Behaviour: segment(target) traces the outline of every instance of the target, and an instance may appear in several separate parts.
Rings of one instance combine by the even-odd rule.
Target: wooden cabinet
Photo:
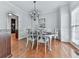
[[[11,38],[10,34],[6,33],[0,33],[0,58],[7,57],[10,55],[11,55]]]

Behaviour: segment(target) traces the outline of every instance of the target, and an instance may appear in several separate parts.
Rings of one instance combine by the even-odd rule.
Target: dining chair
[[[49,47],[49,38],[43,35],[43,30],[38,30],[37,33],[37,52],[38,50],[38,44],[40,43],[44,43],[45,47],[45,53],[46,55],[46,50],[47,42]]]
[[[57,29],[54,29],[54,39],[57,39],[58,35],[58,33]]]
[[[33,50],[34,42],[36,40],[34,36],[34,30],[32,29],[28,29],[27,37],[27,41],[26,46],[27,47],[30,40],[32,43],[32,48]]]

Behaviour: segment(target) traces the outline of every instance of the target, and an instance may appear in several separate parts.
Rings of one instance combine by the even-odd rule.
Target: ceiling
[[[73,6],[77,6],[75,5],[79,4],[79,2],[74,2],[62,1],[37,1],[36,5],[37,9],[39,9],[40,12],[44,14],[56,11],[57,9],[58,8],[63,5],[70,3],[70,4],[73,9]],[[28,12],[32,9],[33,9],[33,1],[9,1],[9,2],[23,10],[23,11]]]

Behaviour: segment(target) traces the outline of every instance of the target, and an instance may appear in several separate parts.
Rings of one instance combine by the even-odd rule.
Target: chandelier
[[[39,20],[39,11],[36,7],[36,1],[33,1],[34,5],[34,9],[32,11],[31,9],[30,15],[31,17],[35,22],[38,18]]]

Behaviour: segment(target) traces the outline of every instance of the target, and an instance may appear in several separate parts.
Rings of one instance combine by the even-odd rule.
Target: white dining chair
[[[27,47],[29,42],[30,40],[32,44],[32,48],[33,50],[34,42],[36,39],[34,37],[34,30],[32,29],[28,29],[27,38],[26,48]]]
[[[38,36],[37,39],[37,53],[38,51],[38,44],[40,43],[44,43],[45,47],[45,53],[46,55],[46,50],[47,42],[49,47],[49,38],[43,35],[43,31],[41,30],[39,30],[37,36]]]
[[[57,39],[58,35],[58,30],[56,29],[54,29],[54,39]]]

